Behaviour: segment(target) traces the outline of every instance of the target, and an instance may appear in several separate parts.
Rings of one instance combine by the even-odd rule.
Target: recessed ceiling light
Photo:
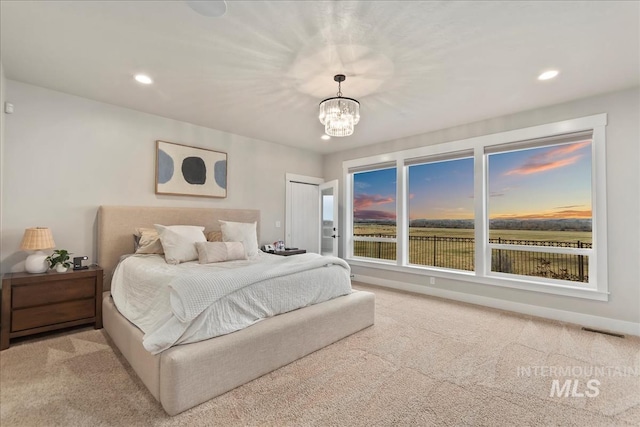
[[[227,6],[225,0],[205,0],[207,1],[199,0],[187,0],[187,5],[196,12],[204,16],[211,17],[220,17],[224,15],[227,10]]]
[[[538,80],[548,80],[556,77],[559,73],[559,71],[555,70],[548,70],[550,71],[543,72],[543,73],[539,75]]]
[[[325,134],[321,136],[321,139],[324,140],[329,140],[332,138],[328,135]]]
[[[152,84],[153,82],[153,81],[149,76],[142,74],[139,74],[135,75],[135,80],[140,83],[145,84]]]

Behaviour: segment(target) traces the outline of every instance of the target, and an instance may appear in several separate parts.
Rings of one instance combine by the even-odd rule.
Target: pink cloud
[[[504,174],[506,175],[515,175],[513,174],[526,175],[541,172],[566,166],[575,163],[581,156],[574,156],[569,158],[550,162],[542,163],[535,163],[533,158],[522,166],[515,169],[509,171]]]
[[[371,206],[388,204],[389,203],[395,203],[395,199],[393,197],[378,195],[361,194],[354,197],[354,212]]]
[[[533,156],[526,161],[523,165],[506,172],[505,175],[526,175],[545,171],[563,167],[575,163],[582,155],[579,154],[571,157],[564,157],[589,145],[592,141],[584,141],[582,142],[561,146],[543,153]]]

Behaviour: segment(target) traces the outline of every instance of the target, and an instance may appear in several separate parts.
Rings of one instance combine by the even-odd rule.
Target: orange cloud
[[[493,219],[518,219],[522,220],[529,219],[588,219],[592,217],[592,209],[584,210],[573,210],[565,210],[550,212],[519,214],[510,214],[496,215],[490,218]]]
[[[588,141],[583,141],[578,143],[574,143],[566,145],[560,146],[544,154],[549,157],[560,156],[568,154],[576,151],[586,146],[590,145],[591,140],[586,140]]]
[[[575,163],[582,155],[577,155],[567,158],[566,156],[589,145],[592,141],[588,140],[582,142],[560,146],[548,151],[544,152],[531,157],[521,166],[506,172],[505,175],[525,175],[537,173],[562,167]]]

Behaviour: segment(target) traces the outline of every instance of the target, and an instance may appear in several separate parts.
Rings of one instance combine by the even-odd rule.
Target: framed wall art
[[[156,194],[177,195],[224,198],[227,196],[227,153],[162,141],[156,141]]]

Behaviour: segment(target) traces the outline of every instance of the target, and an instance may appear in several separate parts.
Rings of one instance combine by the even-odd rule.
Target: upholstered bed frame
[[[358,292],[267,319],[238,332],[196,343],[176,346],[154,356],[142,347],[143,333],[118,312],[108,291],[115,266],[121,255],[133,252],[133,234],[136,227],[152,227],[154,223],[169,225],[183,224],[205,226],[205,232],[219,230],[218,219],[242,222],[259,222],[260,211],[254,210],[195,208],[131,207],[101,206],[98,212],[98,263],[104,270],[104,276],[103,321],[105,330],[151,393],[162,405],[168,414],[175,415],[272,371],[369,326],[374,323],[374,297],[372,293]]]

